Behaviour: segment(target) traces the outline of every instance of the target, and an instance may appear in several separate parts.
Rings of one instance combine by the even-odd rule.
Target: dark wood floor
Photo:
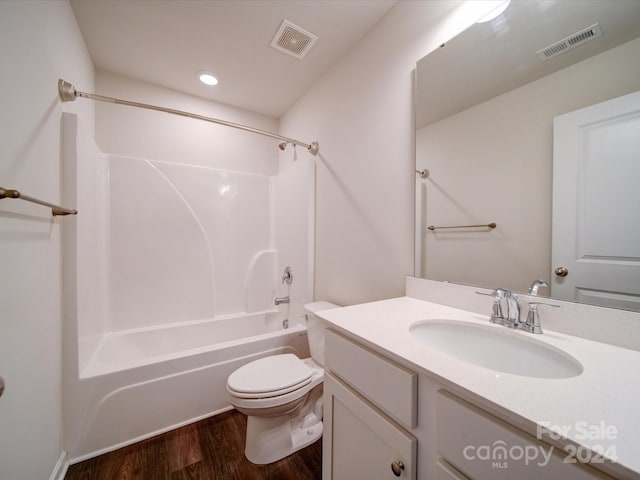
[[[258,466],[251,463],[244,457],[244,447],[247,417],[233,410],[169,432],[101,456],[70,466],[64,480],[219,480],[321,480],[321,440],[284,459],[269,465]]]

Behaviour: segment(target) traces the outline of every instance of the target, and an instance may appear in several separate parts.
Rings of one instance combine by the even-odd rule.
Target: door
[[[552,263],[552,294],[555,298],[640,311],[640,91],[559,116],[554,121]]]

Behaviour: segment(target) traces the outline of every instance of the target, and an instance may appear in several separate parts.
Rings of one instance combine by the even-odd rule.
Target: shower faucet
[[[284,297],[276,297],[274,300],[274,304],[277,306],[281,304],[289,304],[290,301],[288,296]]]
[[[284,270],[282,277],[282,284],[292,285],[293,280],[292,271],[290,266],[286,266]],[[276,297],[274,300],[274,304],[277,306],[281,304],[290,304],[289,296],[284,297]]]
[[[282,276],[282,284],[284,284],[291,285],[293,281],[292,271],[290,266],[286,266]]]

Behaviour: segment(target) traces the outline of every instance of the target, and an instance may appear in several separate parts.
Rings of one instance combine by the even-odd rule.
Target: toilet
[[[323,429],[322,418],[323,409],[322,400],[322,392],[324,373],[324,342],[325,322],[314,314],[316,312],[338,307],[328,302],[315,302],[305,305],[308,338],[311,357],[302,359],[292,354],[283,354],[266,357],[253,361],[237,369],[228,377],[227,386],[231,404],[239,411],[247,416],[247,426],[245,452],[247,459],[254,464],[268,464],[281,459],[311,444],[321,437]]]

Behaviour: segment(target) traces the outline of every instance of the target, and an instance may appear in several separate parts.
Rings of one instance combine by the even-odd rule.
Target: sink
[[[413,323],[409,329],[415,339],[429,348],[471,364],[498,371],[516,375],[543,378],[570,378],[581,374],[584,368],[577,360],[561,350],[542,342],[524,336],[529,334],[518,333],[503,327],[484,326],[461,321],[449,320],[427,320]]]

